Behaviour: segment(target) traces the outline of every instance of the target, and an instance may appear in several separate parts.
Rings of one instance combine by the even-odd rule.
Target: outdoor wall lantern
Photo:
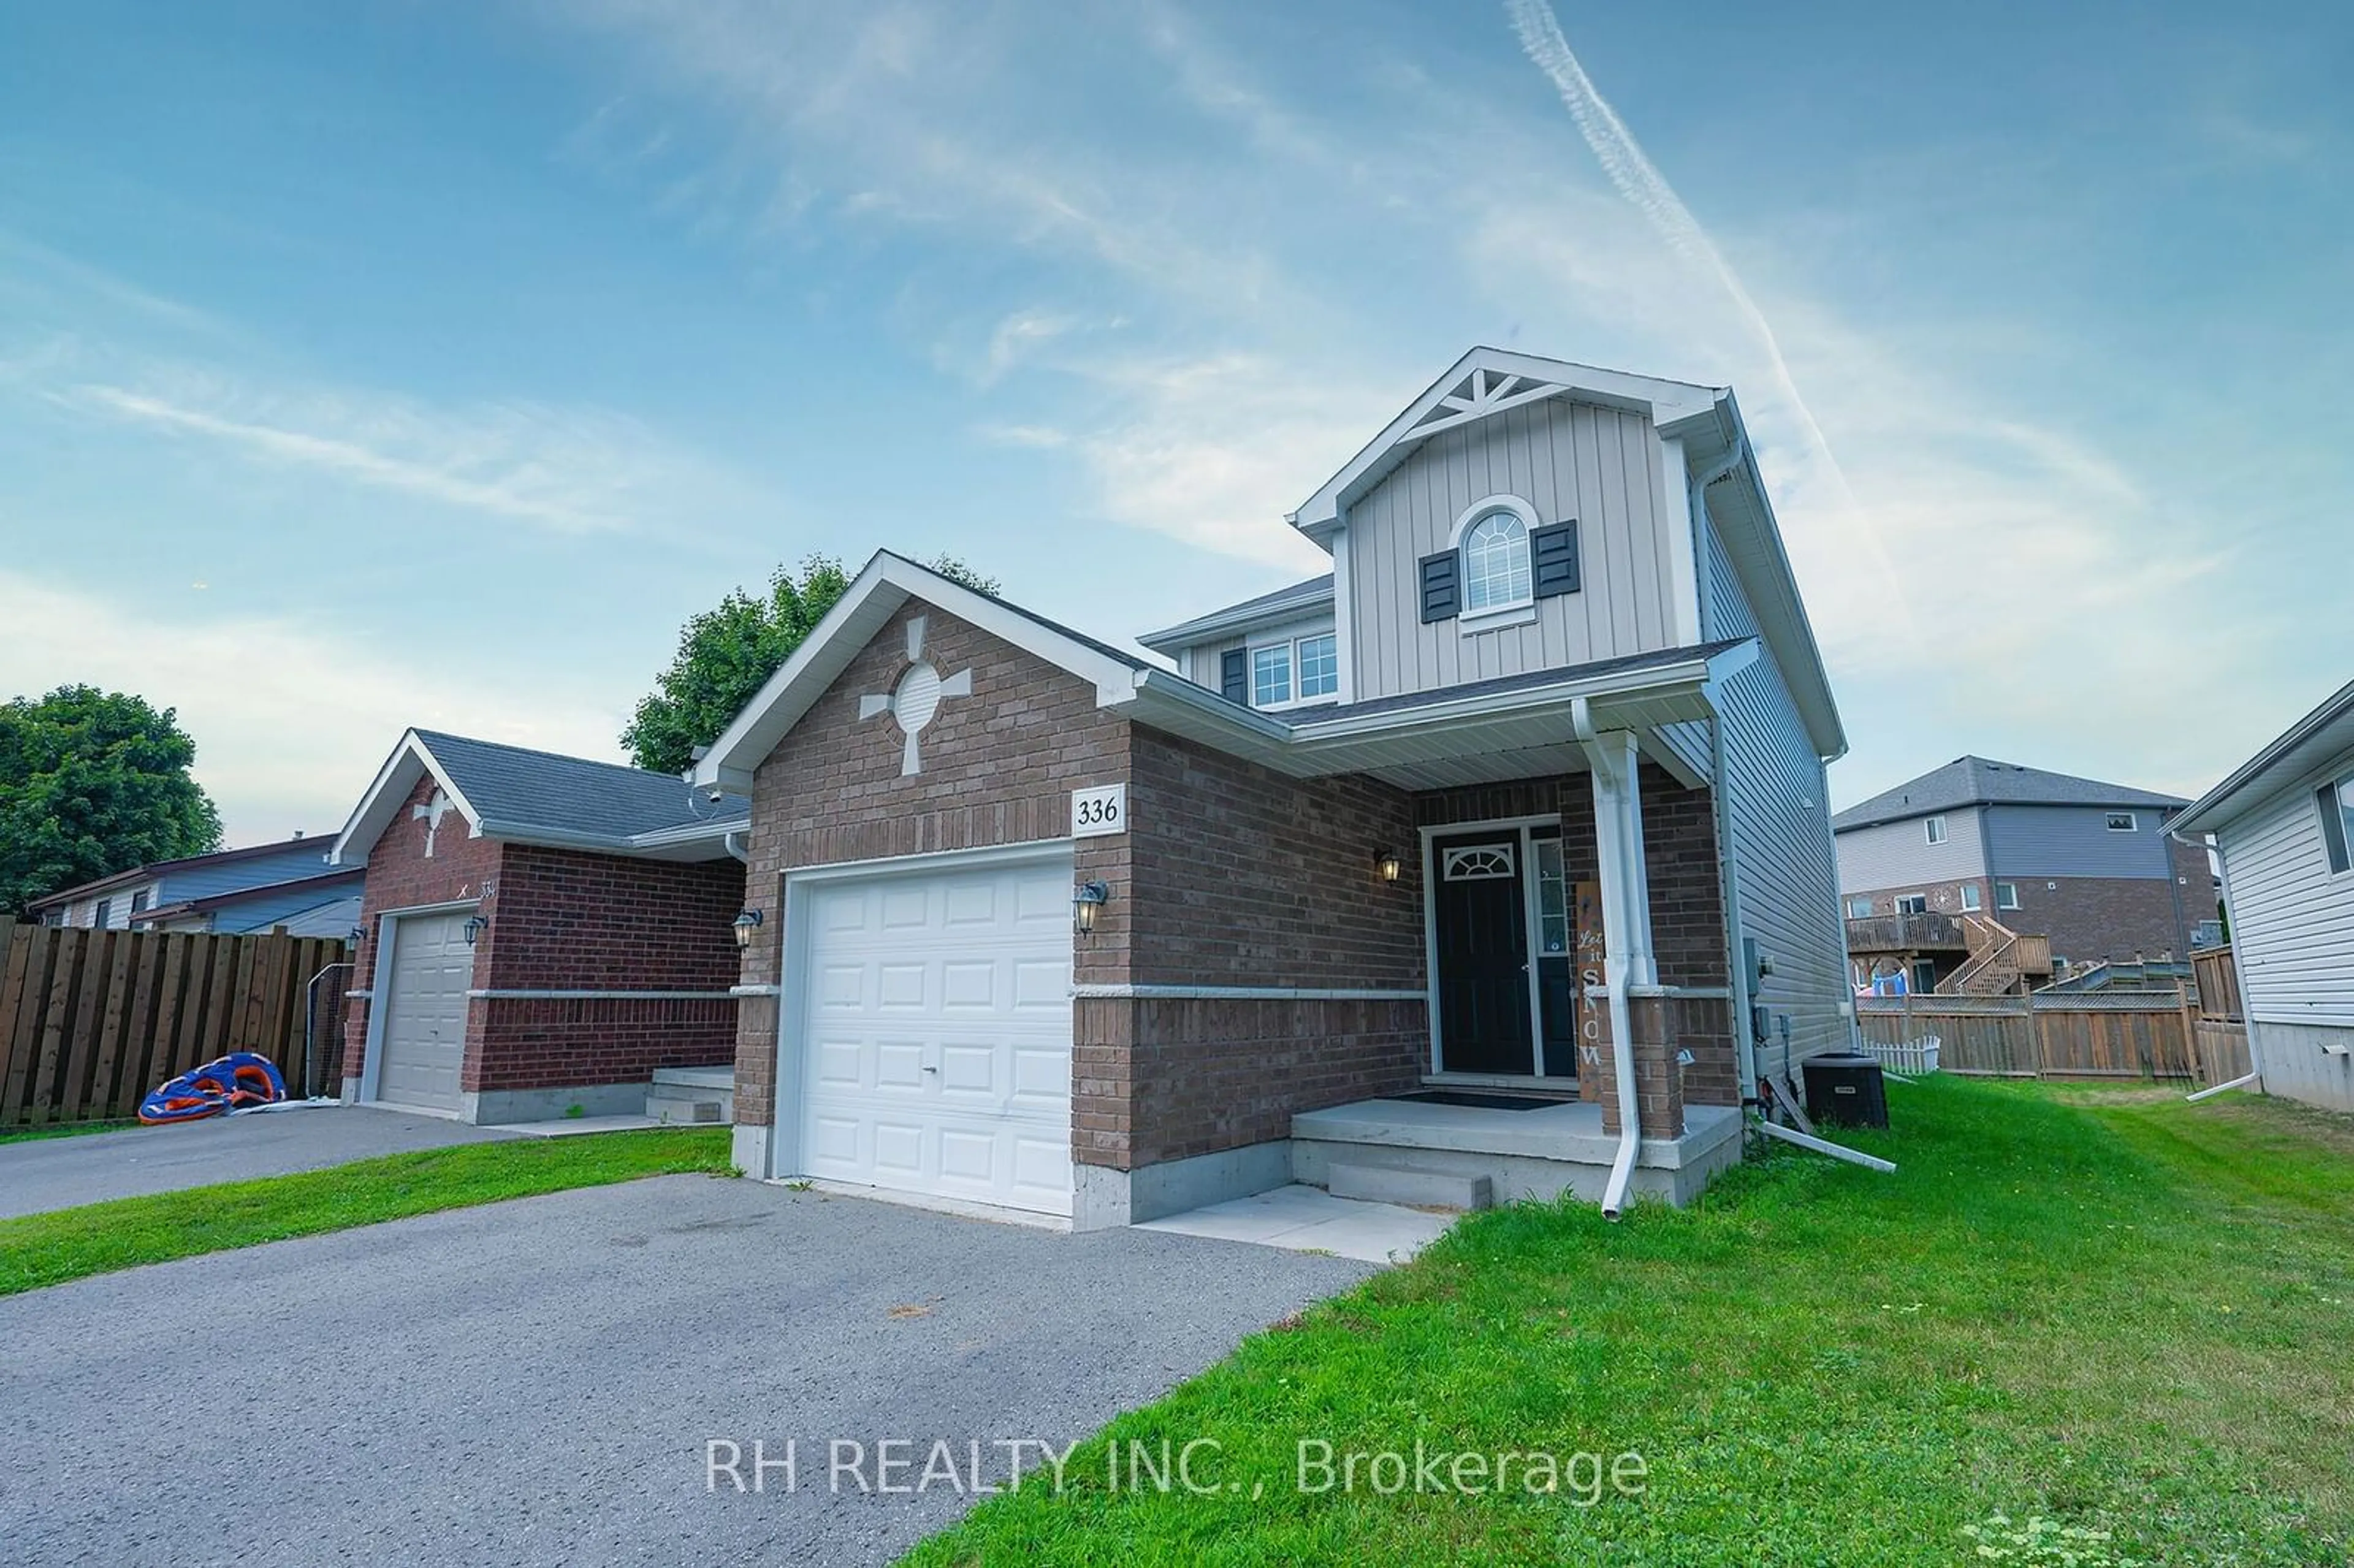
[[[748,949],[755,934],[765,923],[762,910],[753,908],[740,910],[730,925],[738,949]]]
[[[474,946],[481,932],[488,928],[491,922],[487,916],[477,915],[469,918],[464,924],[463,934],[467,945],[471,948]]]
[[[1375,852],[1374,860],[1379,875],[1386,883],[1394,883],[1399,880],[1402,871],[1402,862],[1399,853],[1394,849],[1384,847]]]
[[[1082,936],[1095,931],[1099,908],[1109,900],[1110,890],[1107,883],[1100,881],[1090,881],[1076,886],[1073,896],[1075,930]]]

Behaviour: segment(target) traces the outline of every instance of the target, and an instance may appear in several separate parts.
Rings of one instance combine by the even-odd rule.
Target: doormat
[[[1570,1100],[1445,1089],[1434,1089],[1384,1097],[1405,1102],[1519,1111],[1532,1110],[1575,1102]]]

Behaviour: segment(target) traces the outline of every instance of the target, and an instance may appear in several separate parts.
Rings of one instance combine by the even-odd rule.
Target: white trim
[[[1456,553],[1458,587],[1458,612],[1455,620],[1459,633],[1466,635],[1533,621],[1536,615],[1533,535],[1543,524],[1532,504],[1518,495],[1499,492],[1473,503],[1459,514],[1448,535],[1450,547]],[[1474,609],[1469,605],[1469,579],[1466,542],[1469,529],[1500,512],[1511,513],[1523,528],[1521,548],[1530,585],[1529,595]]]
[[[806,905],[811,888],[832,882],[1056,861],[1072,865],[1076,842],[1064,837],[991,846],[790,868],[782,874],[777,905],[781,912],[780,980],[774,991],[783,999],[807,997],[807,945],[798,940],[807,925]],[[802,1007],[779,1005],[776,1012],[775,1075],[767,1175],[799,1174],[804,1094]]]
[[[731,991],[599,990],[592,989],[470,988],[465,994],[471,999],[515,1000],[587,1000],[688,1001],[733,1000],[735,993]]]
[[[878,550],[822,621],[736,716],[693,770],[692,781],[700,787],[716,783],[748,794],[755,769],[890,618],[912,597],[921,599],[1096,686],[1099,706],[1126,702],[1135,694],[1142,671],[1006,604],[889,552]]]
[[[1643,413],[1661,427],[1709,412],[1723,396],[1718,389],[1628,374],[1481,345],[1469,349],[1287,519],[1313,536],[1336,524],[1341,513],[1426,438],[1441,430],[1526,403],[1564,396],[1599,406]],[[1454,394],[1476,370],[1524,377],[1538,385],[1538,389],[1463,404]],[[1422,422],[1444,402],[1454,411],[1448,418]]]
[[[1668,539],[1668,606],[1674,641],[1681,645],[1695,645],[1702,641],[1697,543],[1693,533],[1691,511],[1691,478],[1685,462],[1681,438],[1661,435],[1659,478],[1662,510],[1659,515]],[[1673,525],[1672,517],[1681,503],[1681,525]]]
[[[375,992],[371,990],[346,990],[344,994],[345,1000],[359,1000],[373,1001]]]
[[[1927,816],[1923,819],[1925,846],[1938,846],[1946,844],[1949,839],[1949,829],[1946,817],[1942,812]]]
[[[2132,810],[2109,810],[2105,813],[2105,828],[2106,832],[2131,833],[2138,831],[2137,813]],[[2118,818],[2124,819],[2124,827],[2117,826]]]
[[[396,922],[406,916],[481,908],[480,896],[378,911],[369,998],[381,991],[388,994],[392,987]],[[363,1064],[358,1092],[360,1103],[377,1104],[382,1054],[382,1037],[388,1010],[370,1006],[365,1029]],[[463,1057],[461,1050],[461,1078],[462,1083]]]
[[[1533,862],[1530,848],[1533,828],[1550,827],[1565,832],[1560,812],[1418,827],[1423,883],[1424,927],[1430,1075],[1444,1073],[1439,969],[1437,948],[1437,893],[1440,885],[1434,848],[1437,837],[1490,832],[1513,834],[1518,843],[1522,882],[1524,937],[1523,947],[1531,993],[1530,1041],[1532,1067],[1542,1067],[1543,1060],[1541,978],[1538,971],[1538,934],[1530,922],[1532,874],[1526,869]],[[1543,1079],[1556,1086],[1572,1080],[1555,1076]]]
[[[326,855],[326,864],[334,865],[364,864],[368,853],[390,824],[420,777],[429,773],[469,823],[472,837],[482,837],[482,816],[458,789],[414,727],[405,730]],[[355,840],[365,830],[365,843]]]
[[[1353,570],[1350,532],[1344,514],[1330,542],[1333,567],[1333,607],[1339,661],[1340,683],[1337,700],[1343,705],[1356,700],[1353,670],[1355,652],[1355,618],[1352,598],[1353,591]]]
[[[1073,985],[1071,995],[1076,999],[1325,1001],[1427,1001],[1427,992],[1421,990],[1161,984],[1091,983]]]
[[[736,998],[755,997],[779,997],[781,993],[780,986],[774,984],[740,984],[730,988],[727,994]]]

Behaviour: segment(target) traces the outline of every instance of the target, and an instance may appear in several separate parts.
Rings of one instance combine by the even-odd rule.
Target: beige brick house
[[[1823,768],[1845,747],[1837,713],[1731,392],[1477,348],[1442,376],[1288,519],[1333,557],[1331,574],[1141,639],[1165,663],[1114,647],[883,553],[697,765],[697,785],[751,797],[735,1088],[737,1160],[754,1176],[818,1179],[1116,1225],[1299,1180],[1341,1185],[1367,1169],[1505,1196],[1578,1192],[1617,1209],[1635,1191],[1681,1200],[1741,1152],[1741,1105],[1760,1075],[1852,1038]]]

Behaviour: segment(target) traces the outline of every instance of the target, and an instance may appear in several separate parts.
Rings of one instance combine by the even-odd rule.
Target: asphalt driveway
[[[303,1106],[184,1124],[0,1142],[0,1219],[91,1202],[326,1167],[379,1155],[519,1135],[433,1118],[360,1107]]]
[[[682,1175],[519,1201],[165,1264],[0,1299],[0,1560],[52,1564],[864,1563],[886,1562],[971,1504],[961,1480],[885,1496],[828,1470],[830,1443],[861,1444],[858,1476],[873,1485],[879,1441],[913,1463],[887,1478],[906,1487],[941,1439],[1002,1482],[1008,1442],[1064,1446],[1224,1356],[1241,1337],[1365,1276],[1366,1264],[1138,1229],[1069,1235],[733,1180]],[[748,1488],[758,1439],[770,1463],[763,1492],[739,1491],[709,1469],[713,1441],[735,1444]]]

